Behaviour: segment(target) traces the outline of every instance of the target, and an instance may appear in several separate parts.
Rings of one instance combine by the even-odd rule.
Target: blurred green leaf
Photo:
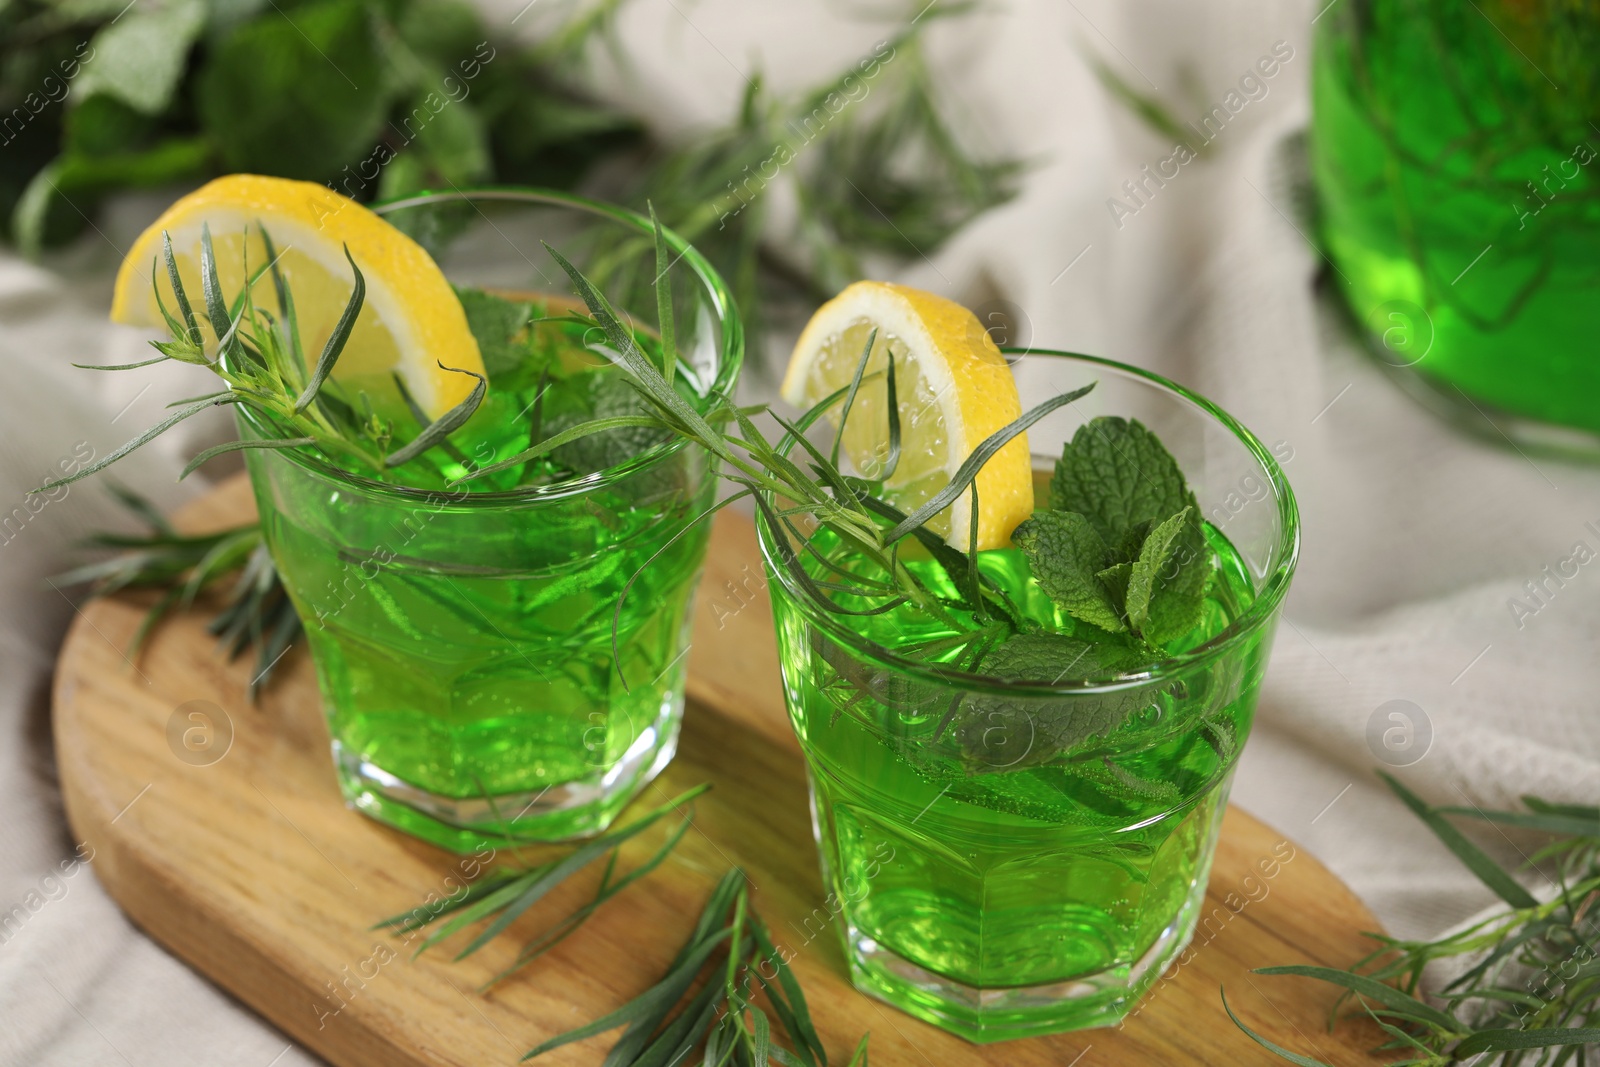
[[[538,184],[559,187],[570,185],[600,158],[644,142],[643,126],[636,118],[606,106],[583,101],[563,91],[542,87],[530,69],[508,56],[503,67],[488,65],[471,85],[473,103],[484,117],[490,133],[497,175],[539,175]]]
[[[80,156],[107,156],[134,151],[145,147],[158,127],[158,120],[139,112],[116,96],[101,93],[84,100],[66,113],[63,144],[64,154]]]
[[[531,304],[508,300],[479,289],[458,287],[455,291],[464,311],[470,330],[477,341],[486,371],[493,383],[497,383],[505,376],[515,371],[527,355],[527,346],[512,341],[527,325],[533,310]]]
[[[480,43],[485,41],[488,35],[482,20],[471,6],[458,0],[426,0],[403,4],[394,18],[394,26],[401,40],[417,54],[447,68],[453,73],[455,64],[473,56]]]
[[[184,72],[188,52],[204,26],[207,11],[202,0],[144,0],[98,31],[91,40],[93,59],[85,64],[73,88],[80,102],[103,93],[146,115],[158,115],[170,105]]]
[[[392,101],[384,89],[378,41],[366,6],[357,0],[323,0],[279,11],[275,10],[242,26],[210,54],[200,73],[195,101],[203,130],[215,143],[227,169],[315,180],[329,178],[371,153],[383,131]]]
[[[399,135],[410,139],[400,150],[398,158],[386,165],[380,186],[380,196],[386,198],[428,188],[474,184],[489,179],[493,173],[488,136],[482,118],[467,105],[439,91],[430,91],[417,98],[410,108],[399,112],[390,125]]]
[[[25,254],[32,255],[62,234],[70,235],[85,223],[102,195],[115,189],[161,185],[202,174],[209,158],[209,146],[198,138],[171,138],[145,150],[106,156],[65,155],[50,163],[35,175],[15,205],[11,220],[13,238]]]
[[[206,0],[208,13],[205,35],[213,45],[223,40],[239,26],[269,9],[270,0]]]

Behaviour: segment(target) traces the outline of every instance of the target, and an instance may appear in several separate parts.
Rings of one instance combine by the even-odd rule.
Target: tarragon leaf
[[[1253,1030],[1240,1020],[1226,1000],[1225,991],[1222,996],[1225,1011],[1236,1026],[1255,1042],[1281,1058],[1300,1067],[1331,1067],[1323,1061],[1295,1053],[1270,1041]]]
[[[1454,1058],[1468,1058],[1481,1052],[1583,1045],[1591,1047],[1600,1043],[1600,1028],[1547,1028],[1529,1029],[1496,1028],[1477,1031],[1458,1044],[1453,1051]]]
[[[1439,839],[1487,886],[1515,909],[1530,909],[1538,907],[1538,901],[1500,865],[1432,807],[1390,775],[1379,770],[1378,774],[1412,812],[1423,820]]]
[[[441,361],[436,361],[442,370],[469,375],[477,380],[468,396],[455,406],[428,425],[412,441],[383,458],[385,466],[392,468],[408,462],[429,449],[444,442],[476,412],[486,393],[488,384],[486,377],[471,371],[445,366]]]
[[[1127,626],[1112,595],[1098,575],[1107,565],[1107,549],[1104,541],[1089,520],[1080,514],[1056,511],[1038,513],[1018,526],[1013,535],[1013,541],[1029,560],[1033,576],[1045,593],[1059,606],[1075,618],[1113,633],[1126,631]]]
[[[1119,545],[1126,530],[1141,522],[1159,522],[1196,503],[1175,460],[1155,435],[1136,420],[1104,416],[1095,418],[1078,429],[1057,464],[1050,494],[1050,508],[1085,515],[1108,545]]]

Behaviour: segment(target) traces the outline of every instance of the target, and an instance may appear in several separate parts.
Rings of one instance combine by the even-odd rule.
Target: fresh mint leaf
[[[1176,462],[1156,436],[1136,420],[1101,415],[1080,427],[1066,446],[1056,467],[1050,495],[1051,509],[1084,515],[1108,545],[1122,545],[1125,532],[1142,522],[1157,523],[1196,503]]]
[[[1070,515],[1073,522],[1089,524],[1106,547],[1102,563],[1092,573],[1130,630],[1152,645],[1162,645],[1192,630],[1202,619],[1205,593],[1214,567],[1196,502],[1177,463],[1157,437],[1136,420],[1100,416],[1081,426],[1064,449],[1051,486],[1051,514]],[[1070,602],[1057,595],[1041,576],[1046,572],[1071,571],[1077,556],[1064,563],[1038,563],[1029,552],[1042,588],[1075,617],[1104,627],[1104,623],[1073,608],[1081,596]],[[1061,554],[1061,547],[1054,541],[1036,548],[1045,555]]]
[[[1156,522],[1148,520],[1138,522],[1127,528],[1116,542],[1111,545],[1111,560],[1117,563],[1126,563],[1130,564],[1138,558],[1145,541]]]
[[[1182,519],[1166,553],[1166,562],[1156,569],[1149,598],[1147,619],[1139,626],[1146,641],[1154,645],[1163,645],[1186,634],[1199,625],[1203,617],[1205,596],[1215,568],[1215,562],[1197,512],[1190,510]]]
[[[629,415],[651,415],[655,410],[642,397],[625,371],[614,368],[603,368],[570,378],[566,386],[577,393],[575,406],[547,420],[548,431],[552,435],[584,422]],[[584,474],[602,471],[630,460],[671,437],[669,430],[650,427],[618,427],[582,437],[554,450],[552,458],[577,473]],[[649,492],[662,491],[679,483],[675,461],[648,472]]]
[[[1115,603],[1126,604],[1132,564],[1128,562],[1119,562],[1098,572],[1097,576],[1105,587]]]
[[[1018,526],[1012,540],[1028,559],[1034,579],[1053,601],[1075,618],[1113,633],[1128,629],[1117,603],[1098,574],[1108,566],[1106,543],[1087,518],[1077,513],[1057,511],[1038,512]]]
[[[1126,610],[1130,626],[1143,633],[1149,622],[1151,600],[1158,580],[1173,558],[1179,536],[1194,510],[1186,507],[1154,527],[1142,545],[1139,556],[1131,565],[1126,592]]]
[[[527,325],[532,313],[532,306],[527,303],[511,301],[479,289],[458,287],[455,291],[465,313],[468,327],[477,342],[486,371],[492,383],[497,383],[517,371],[528,354],[527,346],[515,340]]]
[[[977,694],[967,696],[955,723],[954,738],[964,761],[974,770],[990,772],[1039,766],[1093,738],[1108,736],[1151,699],[1148,692],[1135,688],[1077,696],[1026,697]],[[1127,635],[1096,641],[1055,633],[1017,634],[988,652],[981,664],[982,673],[1011,681],[1055,684],[1075,680],[1109,676],[1137,669],[1148,660],[1147,651]]]
[[[93,61],[85,64],[74,90],[84,102],[97,95],[110,96],[143,115],[159,115],[168,109],[184,72],[186,56],[205,24],[206,6],[201,0],[171,0],[163,4],[132,7],[99,30],[91,41]]]
[[[247,22],[209,51],[198,78],[194,101],[201,127],[219,151],[226,169],[316,180],[335,178],[344,166],[361,164],[383,136],[391,102],[373,11],[360,0],[315,0],[294,6],[291,17],[277,13]]]
[[[1024,633],[1013,636],[990,651],[983,659],[981,668],[984,673],[1009,680],[1056,684],[1067,681],[1114,675],[1142,665],[1145,655],[1135,642],[1127,638],[1095,641],[1058,633]]]

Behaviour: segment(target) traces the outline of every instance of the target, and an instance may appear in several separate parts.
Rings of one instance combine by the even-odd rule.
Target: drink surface
[[[1463,5],[1427,0],[1352,5],[1331,12],[1318,28],[1313,83],[1312,158],[1320,204],[1322,235],[1354,314],[1384,345],[1383,359],[1415,370],[1479,404],[1546,421],[1600,432],[1600,411],[1590,400],[1600,388],[1600,365],[1588,341],[1600,328],[1600,306],[1592,298],[1600,224],[1596,161],[1600,138],[1589,124],[1597,94],[1589,56],[1600,43],[1600,15],[1546,2]]]
[[[306,626],[347,791],[359,806],[387,806],[379,815],[451,847],[470,846],[474,836],[438,829],[439,818],[489,834],[506,819],[589,796],[625,803],[632,791],[612,789],[669,756],[681,712],[689,606],[708,536],[703,524],[663,549],[709,502],[713,483],[704,453],[686,448],[609,483],[595,474],[657,445],[661,439],[621,429],[579,441],[517,468],[445,489],[468,466],[495,463],[579,422],[624,410],[634,394],[619,371],[584,347],[584,326],[563,322],[537,324],[540,335],[521,361],[490,366],[491,386],[477,414],[452,439],[453,451],[434,449],[407,466],[407,481],[432,490],[399,497],[340,486],[273,455],[250,453],[268,541]],[[614,812],[588,810],[566,825],[559,811],[544,820],[548,837],[566,836],[602,826]],[[520,485],[557,486],[548,501],[505,502],[482,497]],[[564,489],[585,475],[604,484],[572,493]],[[399,795],[429,814],[417,819]],[[684,395],[699,399],[685,378]]]
[[[832,890],[829,909],[843,913],[858,961],[886,950],[896,958],[890,973],[857,975],[866,985],[914,1002],[916,981],[896,985],[908,964],[962,985],[991,991],[1114,974],[1126,990],[1139,960],[1154,948],[1176,950],[1184,911],[1203,889],[1231,769],[1248,730],[1258,676],[1258,636],[1227,664],[1114,696],[1023,699],[908,682],[813,629],[808,634],[791,600],[779,597],[779,624],[791,715],[809,753],[818,825]],[[923,661],[962,664],[984,622],[961,617],[955,626],[901,607],[877,616],[840,618],[853,632],[894,654]],[[1241,559],[1222,534],[1208,525],[1205,536],[1218,565],[1200,625],[1165,648],[1168,653],[1195,648],[1225,630],[1253,602],[1252,583]],[[1023,554],[1006,549],[980,553],[979,566],[1021,610],[1029,627],[1088,637],[1094,630],[1062,613],[1031,580]],[[815,542],[832,565],[861,575],[868,567],[822,533]],[[1083,736],[1071,723],[1094,715],[1109,726],[1103,736]],[[933,591],[945,580],[932,562],[911,562]],[[1086,1016],[1106,1007],[1086,1000]]]

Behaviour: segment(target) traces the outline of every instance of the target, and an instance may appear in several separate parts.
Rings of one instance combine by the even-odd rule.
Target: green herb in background
[[[758,339],[772,296],[816,302],[861,276],[864,254],[910,259],[930,254],[970,219],[1014,196],[1022,167],[1016,160],[975,161],[945,117],[919,43],[927,25],[974,10],[967,2],[905,12],[906,25],[817,87],[782,99],[767,93],[757,73],[732,121],[667,145],[648,138],[639,119],[594,100],[587,59],[602,43],[628,66],[613,27],[625,0],[579,4],[535,47],[511,44],[460,0],[232,0],[141,0],[133,6],[107,1],[12,0],[0,7],[0,227],[25,252],[63,241],[87,229],[106,194],[242,171],[319,181],[362,201],[493,181],[582,189],[638,208],[654,202],[663,223],[696,244],[731,282],[750,334]],[[766,197],[774,183],[794,181],[801,205],[796,231],[767,233]],[[594,280],[624,303],[630,292],[599,273]]]
[[[424,188],[498,180],[569,186],[605,153],[642,142],[637,121],[582,95],[567,76],[604,22],[592,12],[571,22],[550,39],[561,52],[520,49],[488,29],[470,6],[457,0],[236,0],[224,4],[195,0],[84,1],[16,0],[0,6],[0,214],[11,240],[28,252],[69,238],[91,225],[99,200],[117,190],[189,182],[236,170],[320,181],[363,201]]]
[[[1379,1049],[1393,1053],[1393,1064],[1438,1067],[1468,1061],[1511,1067],[1553,1067],[1590,1064],[1600,1044],[1600,861],[1600,808],[1549,803],[1530,796],[1523,798],[1527,811],[1485,811],[1477,807],[1432,807],[1394,779],[1379,772],[1391,789],[1479,879],[1507,904],[1507,909],[1466,929],[1432,941],[1406,940],[1369,933],[1382,947],[1347,970],[1306,966],[1269,967],[1254,973],[1311,977],[1343,989],[1329,1027],[1345,1002],[1356,1002],[1350,1014],[1371,1018],[1390,1037]],[[1529,858],[1529,866],[1551,864],[1557,895],[1543,904],[1449,821],[1451,815],[1551,835],[1552,841]],[[1432,996],[1420,991],[1426,967],[1439,960],[1459,960],[1467,969]],[[1307,1067],[1329,1067],[1321,1061],[1281,1048],[1252,1031],[1227,1008],[1230,1018],[1255,1041],[1287,1061]]]
[[[697,246],[730,282],[751,336],[760,339],[775,297],[803,304],[805,313],[865,273],[864,257],[876,255],[903,261],[929,256],[970,220],[1014,197],[1024,164],[1014,159],[975,160],[945,116],[923,51],[922,36],[933,22],[969,15],[977,4],[941,4],[864,54],[856,63],[813,89],[785,98],[773,98],[758,75],[750,80],[736,122],[662,153],[621,198],[635,206],[653,202],[663,223]],[[767,195],[774,184],[792,179],[799,202],[795,231],[778,235],[767,234]],[[614,298],[629,295],[605,277],[594,278]]]
[[[207,626],[231,660],[253,647],[256,653],[255,671],[247,690],[253,701],[286,650],[302,637],[301,621],[283,588],[262,540],[259,523],[242,524],[204,535],[179,535],[148,501],[124,488],[113,487],[112,492],[149,529],[147,534],[98,533],[87,539],[88,547],[113,550],[116,554],[56,576],[51,581],[60,586],[88,585],[90,597],[109,596],[124,590],[153,588],[161,590],[125,651],[130,658],[137,655],[149,633],[173,610],[190,608],[197,597],[221,584],[224,578],[235,576],[221,609]]]

